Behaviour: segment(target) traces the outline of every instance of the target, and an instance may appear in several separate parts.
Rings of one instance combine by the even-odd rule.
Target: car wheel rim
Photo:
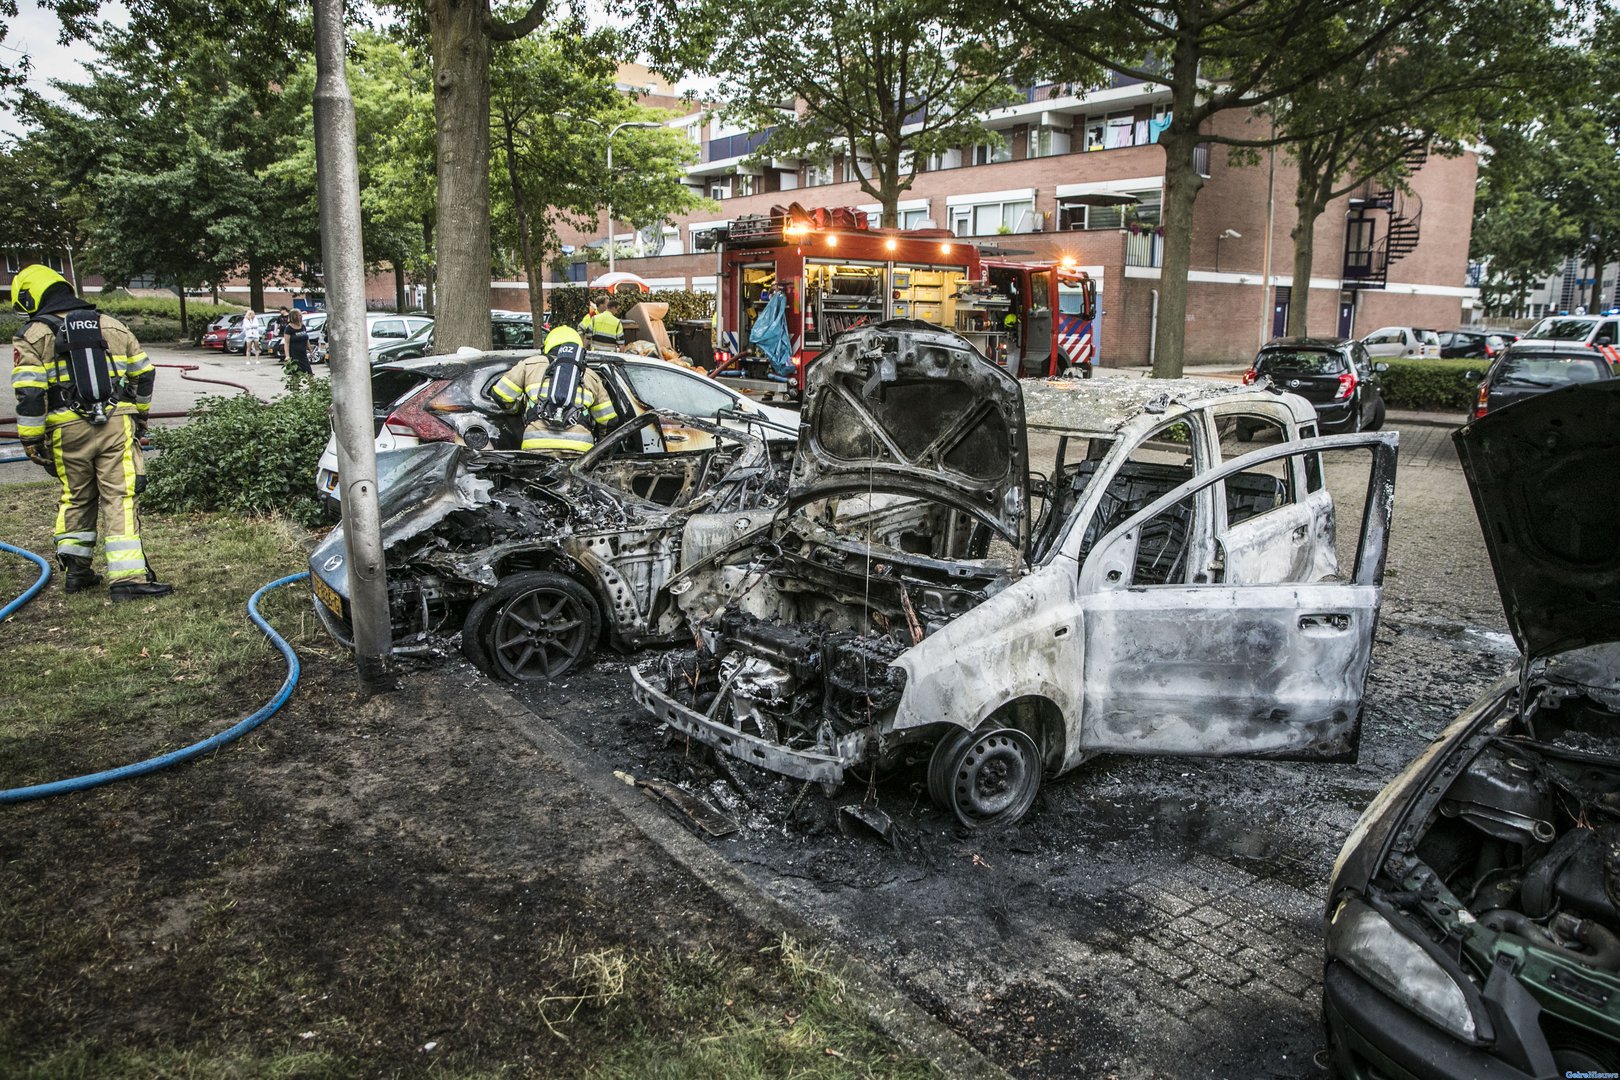
[[[567,671],[587,650],[588,621],[576,598],[559,591],[539,589],[519,595],[508,602],[497,612],[491,632],[491,653],[503,672],[514,679],[525,680],[550,679]]]
[[[1040,781],[1040,763],[1033,741],[1023,732],[1012,729],[996,729],[972,739],[954,758],[950,778],[950,800],[952,809],[963,824],[976,827],[1015,822],[1023,817],[1033,803]]]

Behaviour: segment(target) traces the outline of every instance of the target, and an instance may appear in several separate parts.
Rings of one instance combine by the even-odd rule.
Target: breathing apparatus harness
[[[69,380],[68,387],[51,386],[51,407],[65,407],[97,427],[106,424],[111,410],[121,401],[121,388],[114,384],[108,356],[108,346],[101,329],[100,312],[88,305],[56,314],[35,313],[30,320],[44,323],[54,331],[56,358],[65,362]]]
[[[555,346],[548,355],[549,363],[540,397],[529,409],[526,422],[538,420],[555,427],[588,426],[586,411],[578,404],[578,395],[586,373],[585,351],[581,345],[569,342]]]

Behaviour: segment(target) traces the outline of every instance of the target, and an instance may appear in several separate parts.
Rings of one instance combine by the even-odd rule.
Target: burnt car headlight
[[[1357,899],[1348,899],[1337,909],[1327,936],[1327,956],[1343,963],[1391,998],[1452,1035],[1472,1043],[1478,1041],[1478,1026],[1466,993],[1446,968],[1419,943],[1371,906]]]

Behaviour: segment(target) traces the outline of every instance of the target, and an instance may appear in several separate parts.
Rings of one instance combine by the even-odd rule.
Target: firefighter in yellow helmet
[[[12,307],[28,318],[14,339],[12,383],[17,401],[17,429],[26,456],[58,477],[63,487],[55,525],[55,542],[69,594],[95,587],[102,581],[92,568],[99,510],[104,518],[108,586],[113,602],[166,596],[173,587],[157,582],[147,563],[140,535],[137,497],[146,484],[139,438],[145,431],[155,376],[154,366],[128,328],[78,297],[67,280],[44,264],[24,266],[11,282]]]
[[[567,326],[552,329],[543,341],[543,354],[527,357],[512,368],[493,386],[492,395],[505,411],[522,413],[525,423],[520,449],[560,457],[583,455],[594,445],[593,427],[607,428],[618,421],[616,409],[601,376],[587,366],[584,344],[578,332]]]

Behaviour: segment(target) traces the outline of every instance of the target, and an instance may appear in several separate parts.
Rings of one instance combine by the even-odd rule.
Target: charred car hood
[[[1620,379],[1579,385],[1542,394],[1488,415],[1455,432],[1454,439],[1471,489],[1511,630],[1528,664],[1568,651],[1620,640]]]
[[[796,457],[788,497],[790,508],[839,494],[882,492],[925,496],[965,510],[992,526],[1012,543],[1021,544],[1027,505],[1027,453],[1022,396],[1017,379],[983,358],[965,339],[917,320],[893,320],[842,334],[807,368],[803,415],[806,436]]]

